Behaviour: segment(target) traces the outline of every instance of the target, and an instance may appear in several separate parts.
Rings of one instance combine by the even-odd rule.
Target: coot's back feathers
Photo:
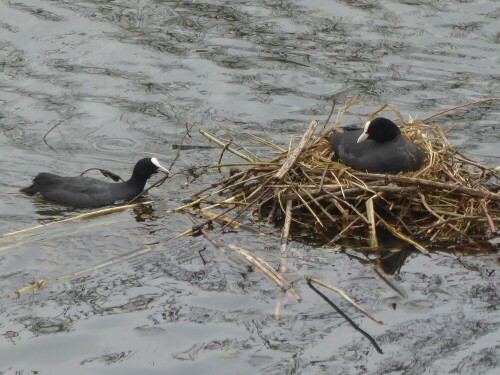
[[[333,160],[340,161],[356,170],[374,173],[391,173],[396,174],[402,172],[418,170],[421,166],[423,162],[422,153],[416,145],[408,141],[401,133],[400,129],[390,120],[383,118],[377,118],[366,123],[363,130],[349,131],[342,133],[335,133],[330,136],[331,149],[334,153]]]
[[[162,167],[159,163],[156,158],[144,158],[136,163],[132,176],[127,182],[113,183],[87,177],[64,177],[49,173],[40,173],[35,177],[31,186],[21,189],[21,191],[31,195],[39,193],[45,200],[59,204],[82,208],[98,207],[112,204],[116,202],[130,200],[136,196],[144,189],[147,179],[152,175],[158,172],[162,172],[168,175],[168,170]]]

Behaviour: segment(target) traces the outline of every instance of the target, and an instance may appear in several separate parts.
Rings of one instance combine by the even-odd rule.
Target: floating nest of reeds
[[[495,234],[500,215],[500,200],[499,187],[500,167],[485,166],[465,156],[450,144],[442,127],[411,119],[406,123],[396,108],[390,105],[384,105],[370,115],[369,120],[385,109],[392,109],[401,125],[402,132],[424,152],[425,160],[420,171],[391,175],[356,171],[338,162],[332,162],[328,134],[341,130],[342,119],[354,102],[349,100],[338,113],[332,127],[328,119],[321,127],[318,121],[312,121],[302,136],[292,137],[288,150],[252,134],[228,132],[227,136],[217,136],[201,129],[202,134],[221,146],[224,152],[230,152],[246,161],[236,169],[230,164],[222,165],[231,169],[230,175],[202,192],[197,196],[211,196],[216,192],[225,196],[218,202],[227,208],[222,214],[232,212],[234,221],[246,214],[254,220],[265,220],[279,225],[293,237],[318,244],[334,244],[351,238],[376,248],[382,234],[389,234],[409,243],[419,250],[425,252],[433,248],[441,250],[449,247],[467,249],[493,249],[489,241]],[[269,154],[273,156],[264,161],[236,140],[243,137],[269,149]]]

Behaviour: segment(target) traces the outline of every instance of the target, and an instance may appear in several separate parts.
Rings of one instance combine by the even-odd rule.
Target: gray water
[[[291,134],[302,133],[311,119],[325,119],[334,96],[339,104],[356,95],[364,101],[349,118],[353,123],[383,103],[396,104],[404,115],[421,118],[446,108],[499,95],[500,9],[497,1],[450,0],[426,1],[128,1],[18,1],[0,1],[0,228],[5,233],[80,213],[28,197],[18,192],[41,170],[72,176],[90,167],[106,168],[127,178],[136,159],[153,154],[167,167],[177,154],[172,146],[181,143],[187,124],[195,124],[216,132],[220,124],[259,135],[286,146]],[[500,365],[499,271],[497,254],[468,255],[440,252],[428,256],[412,253],[393,277],[408,296],[403,298],[385,284],[369,266],[331,248],[318,249],[293,242],[286,276],[303,296],[302,304],[287,298],[261,273],[249,270],[245,263],[217,251],[201,237],[166,241],[193,225],[185,215],[164,213],[181,204],[183,198],[220,178],[212,171],[192,183],[181,173],[148,194],[153,206],[83,221],[51,226],[0,242],[0,373],[5,374],[161,374],[285,374],[494,374]],[[435,123],[454,128],[449,139],[471,157],[496,166],[500,155],[499,102],[468,108],[437,118]],[[326,292],[345,312],[373,336],[385,352],[383,356],[305,285],[304,273],[342,288],[386,323],[375,324],[332,293]],[[279,264],[279,239],[241,231],[211,234],[224,244],[241,244],[277,268]],[[153,249],[147,254],[16,297],[14,291],[34,281],[75,272],[143,248]],[[217,161],[219,149],[202,148],[182,152],[172,172]],[[209,142],[194,130],[186,143],[205,146]],[[277,302],[281,303],[279,320],[275,314]],[[197,253],[204,249],[205,265]]]

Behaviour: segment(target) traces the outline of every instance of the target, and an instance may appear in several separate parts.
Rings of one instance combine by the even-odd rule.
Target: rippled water
[[[29,198],[18,192],[39,170],[71,175],[91,167],[107,168],[127,178],[135,161],[145,155],[156,155],[167,166],[174,158],[187,124],[198,124],[215,131],[219,124],[248,131],[286,145],[291,133],[301,133],[312,118],[325,118],[333,96],[340,102],[359,95],[367,105],[356,110],[363,115],[384,102],[396,104],[403,114],[422,117],[448,107],[499,95],[500,8],[496,1],[283,1],[19,1],[0,1],[0,195],[0,223],[3,233],[28,227],[44,220],[72,215],[72,211]],[[410,255],[394,278],[409,297],[399,297],[368,266],[332,249],[316,249],[294,243],[287,276],[303,296],[302,304],[285,298],[260,272],[251,272],[245,264],[221,254],[201,237],[166,242],[192,224],[184,215],[166,215],[164,211],[179,205],[183,198],[219,177],[209,173],[188,187],[186,176],[178,175],[148,195],[154,202],[152,209],[128,211],[81,222],[52,226],[13,240],[0,239],[0,373],[107,373],[332,374],[393,374],[494,373],[499,366],[498,261],[495,254],[470,257],[452,254]],[[498,165],[500,114],[498,103],[468,108],[436,119],[436,123],[455,127],[449,138],[473,157]],[[310,274],[342,288],[387,323],[379,327],[331,294],[345,312],[375,337],[385,354],[381,355],[304,284],[300,275]],[[149,246],[153,252],[71,280],[54,283],[18,299],[12,293],[33,280],[54,278]],[[279,240],[241,231],[237,233],[213,234],[220,242],[243,244],[275,267],[279,264]],[[201,148],[183,151],[173,171],[217,161],[220,150]],[[206,139],[194,132],[188,144],[207,145]],[[276,301],[282,302],[279,321],[275,316]],[[197,253],[204,249],[205,266]]]

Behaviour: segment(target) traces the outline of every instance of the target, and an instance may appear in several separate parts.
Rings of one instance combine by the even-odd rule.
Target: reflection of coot
[[[340,161],[356,170],[374,173],[395,173],[418,170],[421,167],[423,160],[422,154],[416,145],[410,142],[402,135],[400,130],[396,124],[389,120],[384,118],[378,118],[367,122],[363,130],[349,131],[342,133],[335,133],[330,136],[331,147],[334,152],[333,160]]]
[[[168,175],[169,171],[161,166],[156,158],[145,158],[138,161],[135,166],[131,177],[127,182],[111,183],[93,178],[85,177],[64,177],[49,173],[40,173],[35,177],[31,186],[21,189],[21,191],[31,195],[38,193],[48,201],[64,205],[83,208],[96,207],[112,204],[118,201],[130,200],[136,196],[143,190],[147,180],[154,174],[158,172],[162,172]]]

